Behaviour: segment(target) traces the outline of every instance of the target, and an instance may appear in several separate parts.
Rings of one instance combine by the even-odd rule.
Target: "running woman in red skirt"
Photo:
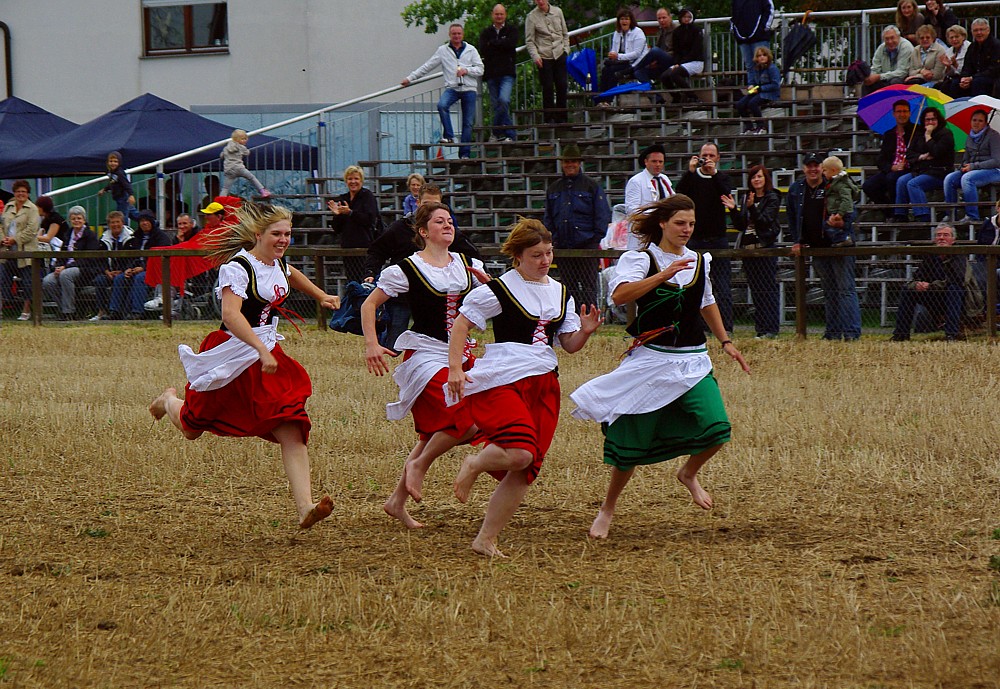
[[[489,281],[482,262],[448,250],[455,233],[450,209],[442,203],[431,202],[420,205],[414,218],[415,242],[421,250],[397,264],[384,269],[378,279],[378,285],[362,306],[362,325],[366,343],[366,360],[369,372],[381,377],[389,371],[385,357],[394,352],[378,344],[375,320],[377,308],[392,298],[407,294],[413,318],[413,326],[401,334],[394,344],[394,350],[404,352],[404,361],[394,370],[393,377],[399,388],[399,401],[387,405],[387,419],[399,420],[411,412],[419,439],[407,458],[396,489],[384,505],[385,512],[410,528],[423,527],[406,510],[407,499],[422,500],[422,480],[435,459],[458,444],[469,442],[475,433],[475,427],[465,405],[446,406],[443,387],[448,379],[448,336],[462,300],[473,288]],[[467,369],[474,360],[469,351],[475,343],[470,341],[464,346],[463,357]]]
[[[512,259],[513,270],[469,293],[453,326],[449,354],[448,392],[457,400],[465,397],[474,421],[487,442],[480,452],[465,459],[453,486],[458,501],[466,502],[475,481],[484,471],[501,480],[490,500],[481,529],[471,545],[474,552],[488,556],[505,557],[496,544],[500,532],[509,521],[537,476],[552,439],[559,415],[560,389],[556,372],[558,361],[552,346],[556,338],[567,353],[579,352],[602,322],[599,309],[584,304],[577,315],[574,302],[564,286],[547,275],[553,259],[552,236],[540,221],[520,218],[501,250]],[[472,327],[483,330],[492,318],[496,343],[487,345],[484,354],[468,373],[463,369],[463,342]]]
[[[333,501],[326,495],[318,502],[312,501],[307,443],[311,424],[304,405],[312,391],[310,377],[298,362],[284,354],[278,341],[284,339],[277,331],[277,318],[273,313],[287,297],[290,285],[331,309],[339,308],[339,297],[328,295],[283,258],[291,238],[291,212],[283,207],[248,204],[236,211],[236,224],[214,235],[206,244],[215,249],[210,257],[221,264],[216,289],[222,303],[222,326],[204,339],[197,354],[184,344],[178,348],[189,381],[183,402],[176,395],[176,388],[168,388],[150,404],[149,411],[156,420],[166,415],[188,440],[195,440],[207,431],[222,436],[244,437],[255,436],[280,444],[282,459],[298,512],[300,528],[306,529],[330,515]]]

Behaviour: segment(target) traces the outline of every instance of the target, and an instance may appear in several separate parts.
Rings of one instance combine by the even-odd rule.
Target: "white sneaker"
[[[146,310],[150,310],[152,311],[160,309],[162,306],[163,301],[162,296],[158,296],[144,303],[144,307]]]
[[[23,312],[18,316],[17,320],[20,321],[27,321],[31,319],[31,315],[32,314]]]

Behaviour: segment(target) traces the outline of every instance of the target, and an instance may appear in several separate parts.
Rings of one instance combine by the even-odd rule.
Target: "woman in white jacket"
[[[600,77],[599,90],[603,92],[615,86],[620,75],[638,63],[649,50],[643,30],[638,27],[634,15],[630,9],[624,8],[618,11],[617,18],[616,30],[612,37],[611,48],[604,61]],[[601,103],[610,102],[610,97],[597,101]]]

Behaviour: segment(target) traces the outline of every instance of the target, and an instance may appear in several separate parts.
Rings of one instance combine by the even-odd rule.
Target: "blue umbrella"
[[[594,96],[595,99],[624,93],[650,90],[652,86],[650,82],[628,82],[614,87]]]
[[[596,91],[598,87],[598,77],[596,53],[592,48],[585,48],[568,55],[566,67],[567,72],[584,90]]]

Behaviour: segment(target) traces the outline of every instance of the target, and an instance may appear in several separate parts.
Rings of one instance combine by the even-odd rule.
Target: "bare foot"
[[[397,519],[408,529],[416,529],[423,528],[424,525],[412,518],[412,517],[405,508],[405,505],[395,504],[391,498],[384,503],[383,508],[386,514]]]
[[[713,503],[711,496],[701,486],[697,479],[696,475],[687,476],[681,470],[677,474],[677,479],[689,490],[696,505],[706,510],[712,509]]]
[[[317,523],[330,516],[333,510],[333,504],[332,499],[328,496],[324,496],[306,515],[300,523],[300,529],[304,530],[309,528]]]
[[[472,550],[478,554],[492,558],[507,558],[507,556],[501,552],[494,542],[476,537],[471,546]]]
[[[458,474],[455,479],[454,486],[454,496],[462,503],[466,503],[472,488],[479,474],[470,463],[476,459],[477,455],[469,455],[464,458]]]
[[[606,511],[601,507],[589,531],[589,537],[596,539],[607,539],[613,516],[613,512]]]
[[[407,460],[404,467],[405,488],[414,501],[419,503],[422,499],[422,486],[424,478],[429,468],[416,461]]]
[[[169,387],[149,404],[149,410],[154,419],[158,421],[167,413],[167,401],[172,398],[176,398],[176,388]]]

